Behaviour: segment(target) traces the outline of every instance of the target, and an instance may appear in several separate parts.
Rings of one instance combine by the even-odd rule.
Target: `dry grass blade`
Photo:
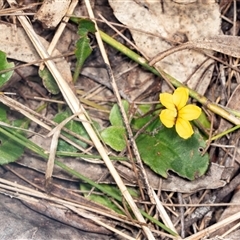
[[[13,15],[11,16],[16,16],[16,9],[14,8],[8,8],[6,9],[0,9],[0,16],[8,16]],[[33,7],[43,4],[41,3],[31,3],[33,4],[29,4],[26,6],[18,8],[18,10],[22,10],[21,11],[33,8]],[[20,13],[20,15],[33,15],[33,13]],[[1,4],[1,0],[0,2]]]
[[[102,226],[112,231],[113,232],[114,232],[123,237],[126,239],[133,240],[135,240],[135,238],[133,238],[114,228],[110,226],[109,226],[101,221],[97,219],[94,217],[90,217],[86,214],[85,214],[74,207],[69,206],[65,206],[67,207],[78,214],[86,218],[90,219],[95,222],[101,226]]]
[[[154,195],[153,195],[156,202],[156,206],[162,220],[166,226],[175,232],[177,232],[177,231],[174,226],[171,220],[164,207],[160,201],[158,197],[154,191],[153,192]]]
[[[46,136],[49,137],[52,135],[53,135],[51,143],[49,156],[48,160],[47,165],[45,176],[46,181],[47,185],[52,176],[54,166],[54,162],[57,149],[58,144],[58,140],[60,136],[61,130],[65,125],[75,117],[79,114],[77,113],[76,113],[63,121],[59,124],[51,131],[50,130],[49,134]]]

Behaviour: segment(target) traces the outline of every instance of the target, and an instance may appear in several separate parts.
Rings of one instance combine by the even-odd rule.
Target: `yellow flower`
[[[189,97],[189,93],[188,89],[183,87],[180,87],[175,90],[173,94],[165,93],[160,94],[160,100],[161,104],[167,108],[163,110],[162,110],[160,114],[160,119],[163,124],[164,125],[168,128],[170,128],[174,126],[175,125],[176,130],[179,136],[185,139],[190,138],[193,133],[193,129],[189,121],[196,119],[200,116],[201,112],[201,108],[198,107],[192,104],[190,104],[186,105]]]

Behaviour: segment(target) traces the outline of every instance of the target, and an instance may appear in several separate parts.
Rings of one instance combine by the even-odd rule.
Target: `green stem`
[[[221,133],[216,135],[211,138],[211,141],[213,141],[226,135],[230,133],[235,131],[236,130],[240,128],[240,125],[236,125],[238,126],[234,126],[234,127],[227,130]]]
[[[178,87],[182,86],[186,87],[186,86],[165,72],[161,69],[156,69],[148,64],[147,60],[117,41],[108,35],[101,31],[100,32],[100,33],[102,40],[121,52],[127,56],[131,59],[139,64],[156,75],[158,76],[162,76],[165,80],[169,82],[176,87]],[[215,113],[219,115],[236,125],[240,125],[240,120],[223,108],[212,102],[205,97],[199,94],[191,89],[189,89],[189,92],[190,96],[197,100],[200,103],[205,106],[210,110]]]

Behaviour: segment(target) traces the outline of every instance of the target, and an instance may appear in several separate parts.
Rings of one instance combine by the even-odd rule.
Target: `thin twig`
[[[109,75],[110,81],[112,85],[121,113],[122,113],[125,124],[128,122],[127,117],[125,111],[121,102],[121,98],[117,89],[117,87],[109,61],[105,51],[103,43],[99,33],[96,21],[94,21],[96,29],[97,30],[95,34],[102,56],[106,65],[107,70]],[[124,194],[125,198],[132,210],[134,214],[139,221],[143,223],[142,228],[146,235],[149,240],[151,239],[155,239],[151,231],[146,224],[146,222],[138,208],[132,198],[123,182],[122,183],[122,179],[121,182],[118,182],[122,184],[121,189],[126,189],[126,192],[121,192]],[[134,140],[132,132],[129,126],[130,125],[126,125],[128,134],[130,134],[130,140],[133,147],[133,150],[135,155],[138,160],[140,160],[140,164],[142,164],[139,153],[139,152],[135,150],[137,149],[136,144]],[[86,4],[89,16],[93,19],[94,18],[94,14],[91,7],[90,2],[89,0],[85,0],[85,4]]]

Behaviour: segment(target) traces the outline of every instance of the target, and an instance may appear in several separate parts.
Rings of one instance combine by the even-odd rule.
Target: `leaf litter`
[[[169,177],[166,179],[159,177],[146,167],[150,185],[156,190],[161,186],[162,193],[161,200],[168,199],[175,203],[180,203],[180,198],[188,203],[208,203],[213,197],[218,197],[217,192],[219,188],[226,186],[223,190],[236,186],[238,179],[234,178],[236,183],[231,186],[231,181],[226,185],[238,170],[236,150],[231,151],[226,151],[228,145],[234,145],[237,150],[237,143],[233,134],[227,139],[222,139],[223,143],[215,142],[215,147],[211,147],[209,154],[211,161],[221,163],[221,167],[216,164],[211,164],[206,175],[191,182],[184,179],[180,178],[171,172],[168,172]],[[187,82],[188,86],[194,89],[199,93],[206,93],[210,100],[215,101],[218,96],[226,96],[227,101],[232,91],[232,87],[238,83],[238,73],[229,67],[228,72],[224,72],[225,75],[221,76],[220,80],[216,76],[212,78],[212,72],[218,72],[218,63],[214,60],[209,60],[203,53],[194,51],[186,57],[186,52],[182,51],[180,59],[183,59],[183,66],[185,65],[189,68],[180,68],[172,64],[178,62],[173,59],[168,60],[171,64],[171,68],[170,73],[179,80]],[[120,76],[117,82],[120,87],[121,95],[128,100],[152,101],[158,99],[159,90],[154,88],[154,84],[159,86],[159,80],[155,78],[149,73],[131,63],[111,48],[107,47],[111,63],[113,67],[113,71]],[[156,7],[155,2],[152,6],[147,0],[146,3],[141,2],[131,8],[134,13],[143,13],[147,15],[141,19],[147,22],[147,27],[140,27],[136,24],[139,22],[130,17],[132,21],[132,26],[123,21],[129,28],[136,45],[140,41],[145,41],[143,36],[149,36],[132,30],[130,28],[155,29],[156,25],[162,27],[160,34],[165,40],[173,40],[173,37],[180,37],[175,33],[179,31],[172,27],[171,23],[177,23],[176,19],[170,17],[175,15],[176,7],[180,6],[179,12],[183,12],[188,13],[190,8],[195,14],[191,14],[197,16],[201,19],[203,18],[191,4],[200,7],[205,4],[195,3],[197,2],[182,5],[172,2],[160,4]],[[76,88],[78,92],[85,92],[86,99],[95,100],[99,103],[101,101],[109,103],[113,102],[114,98],[111,93],[112,86],[108,84],[108,89],[102,88],[98,81],[96,83],[94,79],[101,72],[107,71],[101,65],[101,61],[98,50],[94,49],[93,56],[88,59],[85,66],[83,66],[83,71],[85,78],[81,75],[81,84],[77,83]],[[189,31],[189,35],[187,35],[187,39],[192,40],[198,39],[199,35],[195,35],[192,39],[191,33],[197,33],[201,30],[201,37],[207,37],[209,38],[213,35],[218,35],[220,31],[220,8],[225,7],[221,11],[225,11],[226,17],[232,18],[228,11],[230,8],[234,9],[233,5],[219,5],[210,1],[203,7],[208,7],[209,14],[202,10],[205,14],[204,16],[212,16],[208,23],[207,19],[203,22],[198,20],[192,25],[188,22],[192,23],[189,19],[185,22],[181,22],[184,30],[190,27],[197,31]],[[7,53],[7,57],[13,59],[23,62],[30,62],[38,60],[39,58],[31,44],[26,45],[27,39],[23,31],[19,36],[17,27],[17,31],[14,26],[5,28],[11,30],[6,32],[6,37],[10,39],[14,38],[14,41],[4,42],[3,51]],[[88,162],[83,161],[84,157],[73,158],[63,158],[64,162],[84,175],[95,181],[114,184],[114,180],[103,177],[108,174],[108,171],[102,162],[97,164],[93,159]],[[27,173],[31,168],[43,173],[45,172],[46,163],[42,161],[35,161],[39,158],[32,154],[25,157],[18,163],[24,166],[22,176],[28,181],[33,182],[40,186],[38,181],[28,179],[31,175]],[[78,192],[80,188],[76,187],[77,179],[69,176],[60,167],[54,167],[54,181],[56,180],[62,190],[65,188]],[[117,162],[115,168],[120,172],[124,179],[124,183],[128,186],[134,187],[139,184],[138,179],[128,162]],[[145,54],[152,58],[158,55],[164,48],[157,50],[157,46],[162,46],[158,38],[152,42],[150,37],[148,37],[150,42],[146,45],[149,50],[155,50],[152,54],[148,55],[149,53],[143,50]],[[151,17],[155,17],[155,12],[152,7],[156,9],[160,9],[163,16],[168,17],[160,24],[151,25]],[[98,114],[96,110],[90,108],[89,113],[92,118],[98,121],[100,125],[104,123],[106,127],[106,114]],[[48,149],[50,139],[46,140],[42,140],[39,136],[35,135],[34,137],[28,136],[32,139],[35,139],[35,142],[41,145],[45,144],[45,149]],[[65,59],[61,58],[68,74],[69,82],[71,82],[71,72],[72,68]],[[96,0],[95,5],[96,10],[101,10],[104,16],[104,11],[109,11],[104,4],[100,4]],[[189,65],[189,62],[184,63],[185,59],[189,61],[189,56],[197,59],[199,58],[194,56],[200,56],[200,62]],[[49,108],[46,113],[46,118],[50,118],[56,114],[56,108]],[[194,74],[195,76],[191,76],[195,65],[201,65],[202,68],[200,73]],[[185,227],[195,222],[190,220],[195,214],[187,216],[185,220]],[[115,11],[122,11],[119,4],[116,8],[112,0],[110,2],[118,19],[118,15]],[[231,108],[235,108],[234,102],[238,94],[233,94],[231,100],[232,103]],[[18,85],[22,84],[22,80],[14,86],[10,85],[9,89],[15,91]],[[233,62],[236,66],[237,61],[229,57],[225,57],[225,61]],[[169,212],[172,222],[179,221],[176,217]],[[62,48],[61,52],[57,52],[56,55],[60,55],[70,50]],[[12,164],[13,172],[19,170],[19,166]],[[209,61],[207,65],[212,65],[210,68],[200,64],[205,61]],[[43,30],[43,39],[46,38],[46,32],[50,33],[50,30]],[[166,41],[164,47],[170,47],[175,46]],[[64,187],[61,179],[65,179],[69,184]],[[35,21],[34,27],[39,30],[42,28]],[[134,16],[129,14],[124,10],[124,17]],[[178,229],[184,239],[185,231],[180,232],[180,223]],[[212,48],[210,44],[208,49],[218,51],[220,49]],[[21,101],[26,101],[21,95],[17,98]],[[195,207],[189,205],[188,209],[194,211]],[[26,105],[32,100],[28,95]],[[34,179],[44,179],[42,174]],[[103,80],[108,81],[107,76],[103,74]],[[160,87],[165,92],[166,87],[161,84]],[[32,125],[33,130],[38,131],[36,125]],[[136,4],[136,1],[129,1],[128,4]],[[179,35],[185,37],[186,33],[180,32]],[[232,54],[223,49],[223,54]],[[202,77],[204,71],[209,73],[204,77]],[[219,156],[213,149],[218,148]],[[21,43],[15,39],[25,39]],[[111,17],[114,22],[114,17],[108,14],[107,18]],[[217,85],[224,86],[222,91]],[[201,22],[199,23],[207,26],[197,25],[196,22]],[[99,62],[93,63],[94,57]],[[203,221],[200,217],[196,217],[200,222]],[[129,229],[129,226],[125,225],[125,230]],[[61,108],[66,108],[61,102]],[[229,171],[222,166],[228,166]],[[176,209],[175,214],[181,214]],[[85,231],[88,226],[82,226]],[[132,225],[131,231],[136,231]],[[167,24],[167,27],[162,24],[163,22]],[[223,43],[219,48],[227,44]],[[224,83],[224,77],[228,77]],[[36,93],[35,91],[32,97],[35,97]],[[94,150],[91,154],[97,154]],[[212,212],[217,211],[214,207]],[[186,194],[181,196],[180,192]],[[218,202],[222,200],[219,196]],[[89,79],[93,74],[94,78]],[[112,34],[112,30],[107,30]],[[2,177],[7,174],[2,173]],[[212,55],[213,51],[208,52]],[[173,5],[173,11],[170,10]],[[182,43],[186,40],[184,37]],[[107,107],[110,112],[110,106]],[[41,129],[40,132],[46,131]],[[150,21],[146,21],[149,17]],[[125,33],[129,36],[129,32]],[[138,38],[133,34],[137,34]],[[60,65],[59,69],[63,69]],[[204,33],[205,28],[207,33]],[[69,57],[68,61],[72,60]],[[176,75],[173,74],[176,70]],[[140,186],[144,185],[141,182]],[[113,225],[114,229],[117,226]],[[165,32],[170,34],[163,34]],[[205,81],[198,81],[200,79]],[[11,194],[6,192],[4,194]],[[201,195],[203,198],[199,199]],[[148,10],[151,14],[147,13]],[[119,16],[119,20],[122,21]],[[28,59],[29,55],[31,59]],[[40,100],[45,102],[43,99]]]

